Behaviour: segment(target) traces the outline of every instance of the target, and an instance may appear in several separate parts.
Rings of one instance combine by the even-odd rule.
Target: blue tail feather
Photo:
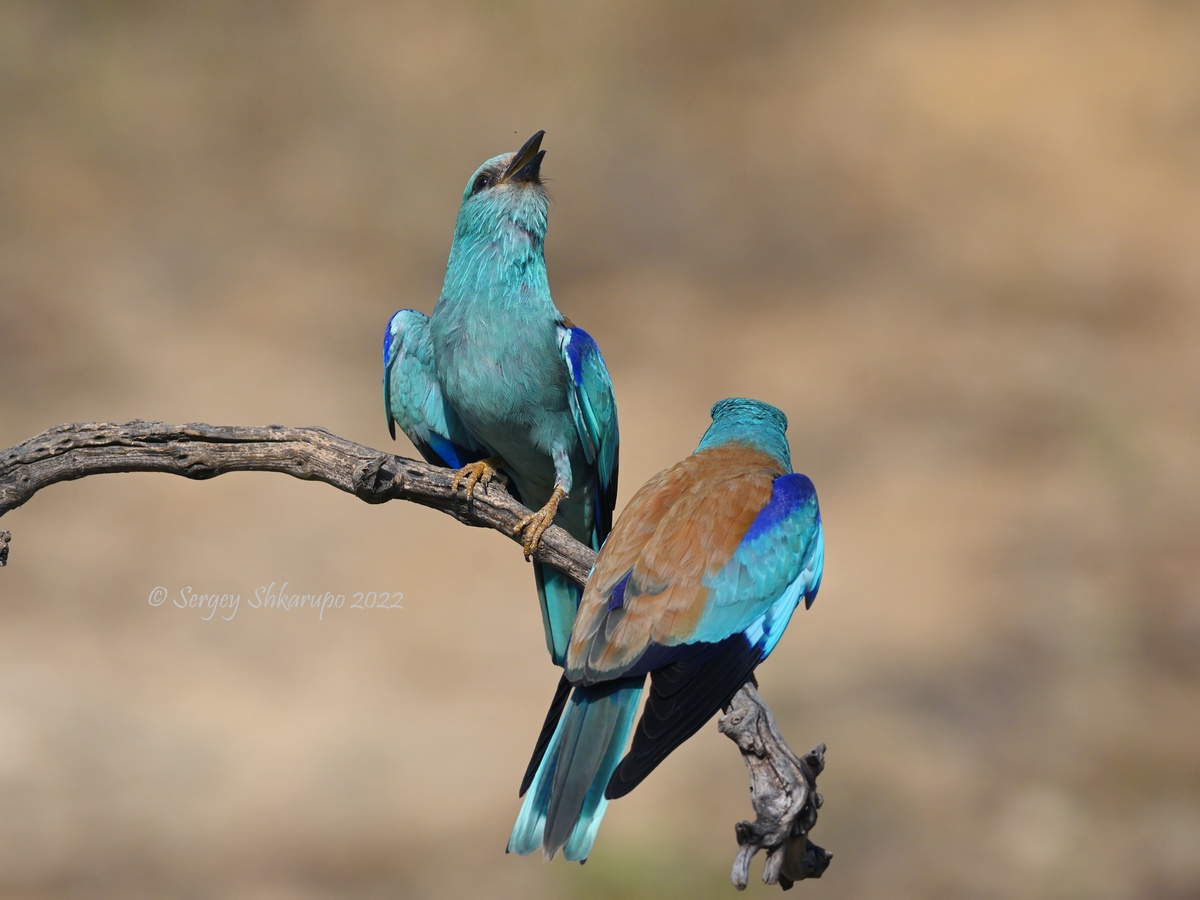
[[[535,561],[533,565],[539,600],[542,608],[547,648],[555,665],[563,666],[575,618],[582,595],[582,588],[571,579],[554,569]]]
[[[644,681],[642,675],[591,686],[576,686],[544,751],[514,826],[507,850],[524,855],[541,848],[548,859],[561,849],[568,860],[584,861],[588,856],[607,805],[605,789],[622,756],[632,730]]]

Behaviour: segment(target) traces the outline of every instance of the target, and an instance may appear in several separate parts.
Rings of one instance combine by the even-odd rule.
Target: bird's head
[[[489,232],[494,230],[498,224],[507,221],[540,237],[545,235],[548,200],[540,176],[540,167],[546,151],[539,149],[545,131],[538,131],[515,153],[503,154],[487,161],[473,174],[465,189],[459,215],[459,228]]]
[[[787,418],[781,410],[764,402],[747,398],[727,398],[716,403],[711,409],[712,423],[699,444],[698,450],[733,443],[748,444],[771,455],[787,470],[791,469],[790,453],[786,436]]]

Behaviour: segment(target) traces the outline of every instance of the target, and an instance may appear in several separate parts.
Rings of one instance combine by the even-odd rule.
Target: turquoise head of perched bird
[[[546,151],[539,149],[543,132],[539,132],[516,153],[499,155],[485,162],[471,177],[466,186],[456,222],[443,293],[453,296],[485,294],[494,299],[512,304],[540,291],[549,300],[549,289],[542,250],[547,229],[548,198],[540,177],[540,167]]]

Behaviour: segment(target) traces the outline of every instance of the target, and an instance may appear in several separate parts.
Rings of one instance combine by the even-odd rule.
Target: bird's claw
[[[566,491],[556,485],[549,500],[541,509],[522,518],[512,530],[513,535],[524,532],[522,544],[526,561],[529,561],[538,548],[542,535],[551,526],[556,515],[558,506],[562,499],[566,497]]]
[[[453,477],[451,487],[452,492],[457,492],[461,482],[465,480],[465,489],[468,499],[473,497],[475,486],[480,483],[485,489],[495,478],[504,483],[508,480],[498,468],[503,462],[497,457],[490,458],[470,463],[458,469]]]

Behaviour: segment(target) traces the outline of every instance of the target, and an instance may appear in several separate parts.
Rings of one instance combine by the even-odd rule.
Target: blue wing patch
[[[619,440],[616,406],[610,377],[596,342],[582,329],[563,322],[559,327],[559,348],[570,380],[569,405],[587,462],[592,466],[597,478],[594,548],[598,549],[611,528],[616,496],[618,472]]]
[[[734,633],[744,633],[751,642],[762,647],[763,658],[773,649],[802,596],[809,607],[820,585],[824,554],[823,530],[815,488],[806,475],[792,473],[775,479],[771,498],[753,522],[727,563],[705,582],[710,591],[705,611],[688,641],[717,642]]]

